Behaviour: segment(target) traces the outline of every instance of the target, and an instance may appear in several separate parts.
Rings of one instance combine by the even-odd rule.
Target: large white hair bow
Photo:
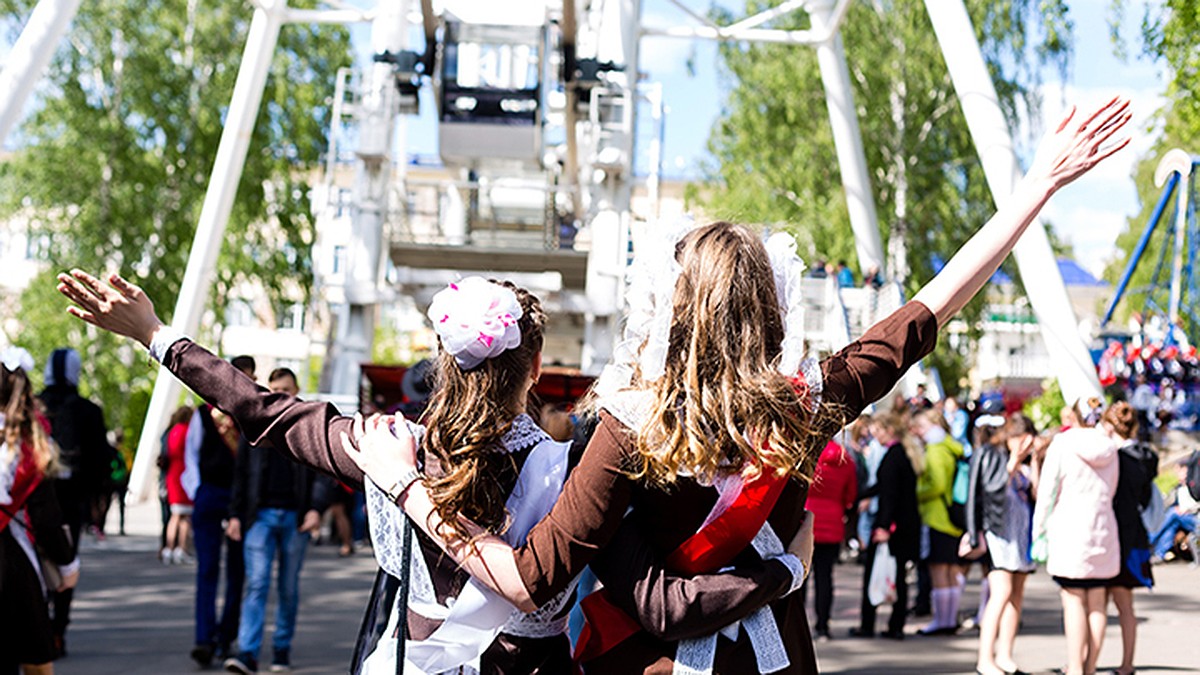
[[[31,354],[24,348],[15,346],[11,346],[4,349],[0,354],[0,361],[2,361],[5,368],[12,372],[21,369],[28,373],[35,367],[35,362]]]
[[[630,269],[627,290],[628,314],[622,339],[615,349],[612,362],[604,369],[596,386],[596,393],[602,400],[631,386],[636,366],[644,383],[657,380],[665,370],[673,308],[672,303],[675,286],[682,269],[675,257],[677,243],[698,225],[689,216],[655,224],[638,246],[635,259]],[[778,370],[788,376],[804,375],[812,391],[819,394],[819,368],[816,376],[810,376],[817,363],[805,359],[804,318],[801,278],[806,266],[796,253],[796,245],[792,235],[776,232],[765,243],[772,267],[785,330]]]
[[[435,295],[427,314],[441,340],[443,348],[452,355],[462,370],[473,369],[485,360],[498,355],[521,344],[521,335],[518,321],[524,313],[514,291],[474,275],[452,284]]]

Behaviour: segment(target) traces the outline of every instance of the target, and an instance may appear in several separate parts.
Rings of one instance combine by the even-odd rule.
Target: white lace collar
[[[544,430],[540,428],[528,414],[522,413],[514,418],[510,429],[500,438],[503,452],[508,454],[529,448],[545,440],[550,440],[549,436]]]

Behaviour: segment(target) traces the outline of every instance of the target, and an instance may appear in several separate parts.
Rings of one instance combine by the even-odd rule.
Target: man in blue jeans
[[[241,542],[225,538],[224,523],[228,519],[235,464],[235,455],[240,443],[240,436],[232,420],[207,404],[197,408],[189,425],[186,442],[185,469],[180,482],[194,502],[192,518],[197,568],[197,584],[195,614],[195,640],[191,656],[201,668],[205,668],[227,656],[238,629],[243,583],[243,554]],[[255,379],[255,362],[251,356],[238,356],[230,362],[251,379]],[[226,584],[223,607],[218,621],[217,598],[221,572],[221,549],[225,548],[225,570]]]
[[[246,573],[246,585],[238,633],[238,655],[225,660],[224,666],[228,671],[247,674],[257,672],[273,563],[279,558],[278,591],[271,672],[290,671],[290,647],[295,628],[299,597],[299,576],[310,534],[319,528],[320,513],[328,506],[330,497],[325,481],[318,481],[312,472],[270,448],[244,446],[238,455],[227,533],[230,539],[243,541]],[[271,373],[268,383],[270,390],[295,396],[298,392],[296,376],[289,368],[279,368]]]

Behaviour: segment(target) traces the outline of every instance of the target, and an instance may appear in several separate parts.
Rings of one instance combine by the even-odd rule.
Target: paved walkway
[[[129,537],[110,536],[106,542],[85,541],[84,568],[68,638],[69,657],[56,664],[59,675],[171,675],[197,672],[187,655],[192,643],[192,609],[195,567],[165,567],[156,560],[155,506],[130,509]],[[294,672],[304,674],[345,673],[375,568],[368,552],[346,559],[337,558],[335,546],[310,547],[302,576],[299,618],[293,653]],[[843,637],[856,621],[861,568],[847,564],[838,567],[833,640],[816,646],[823,673],[972,673],[974,668],[976,641],[973,634],[949,638],[909,638],[902,642],[879,639],[855,640]],[[1200,570],[1182,563],[1155,567],[1159,586],[1154,593],[1139,592],[1135,600],[1139,618],[1138,673],[1200,673]],[[1057,591],[1046,573],[1033,575],[1027,588],[1025,621],[1017,643],[1017,660],[1027,671],[1045,673],[1066,661]],[[1112,618],[1100,665],[1113,668],[1120,660],[1119,629]],[[969,607],[975,606],[977,582],[974,578],[963,601]],[[919,627],[921,619],[911,622],[909,633]],[[265,644],[269,652],[270,613]]]

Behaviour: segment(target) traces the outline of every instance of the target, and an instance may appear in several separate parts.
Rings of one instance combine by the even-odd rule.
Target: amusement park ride
[[[716,24],[680,0],[670,0],[686,24],[665,27],[642,24],[641,0],[524,0],[515,3],[478,0],[380,0],[369,10],[330,0],[320,9],[291,9],[285,0],[252,0],[253,18],[172,323],[187,335],[197,332],[280,28],[286,23],[370,23],[373,59],[358,75],[338,78],[334,127],[351,116],[356,163],[344,287],[329,356],[333,364],[326,394],[342,396],[358,392],[361,364],[369,359],[377,307],[384,298],[384,256],[405,273],[406,291],[443,281],[446,270],[539,274],[571,301],[563,305],[584,319],[583,370],[595,372],[609,359],[623,305],[623,280],[631,249],[652,223],[635,222],[630,210],[638,101],[648,102],[652,115],[661,115],[661,91],[640,81],[639,44],[644,35],[697,40],[782,43],[817,52],[860,268],[884,268],[885,261],[840,31],[851,0],[784,0],[773,8],[728,25]],[[962,0],[927,0],[926,5],[997,206],[1005,204],[1020,173],[1011,137]],[[1030,298],[1067,399],[1100,393],[1095,369],[1080,335],[1043,226],[1033,226],[1013,253],[1025,283],[1040,290]],[[40,0],[0,74],[0,140],[6,135],[70,23],[81,0]],[[437,198],[443,206],[433,221],[408,217],[415,187],[405,177],[405,118],[418,111],[419,91],[429,85],[436,96],[440,160],[462,177]],[[130,482],[134,495],[148,495],[158,432],[179,397],[179,384],[163,373],[156,382]],[[811,18],[808,31],[770,28],[775,19],[800,10]],[[646,190],[657,191],[657,170],[652,170]],[[410,34],[424,39],[410,48]]]
[[[1124,297],[1134,273],[1140,265],[1171,201],[1175,197],[1174,217],[1168,217],[1167,228],[1150,283],[1143,291],[1145,301],[1141,314],[1139,342],[1161,341],[1163,346],[1194,346],[1198,344],[1200,321],[1196,306],[1200,299],[1200,280],[1197,276],[1197,258],[1200,251],[1200,224],[1197,219],[1195,178],[1200,159],[1180,149],[1173,149],[1165,154],[1156,169],[1154,183],[1163,191],[1133,252],[1100,325],[1101,331],[1111,321],[1118,305]],[[1161,335],[1146,335],[1146,329],[1151,323],[1150,318],[1157,315],[1165,317],[1165,325]],[[1161,283],[1168,260],[1170,261],[1170,284]],[[1192,329],[1190,334],[1184,328],[1184,317]],[[1165,303],[1162,292],[1167,289]]]

